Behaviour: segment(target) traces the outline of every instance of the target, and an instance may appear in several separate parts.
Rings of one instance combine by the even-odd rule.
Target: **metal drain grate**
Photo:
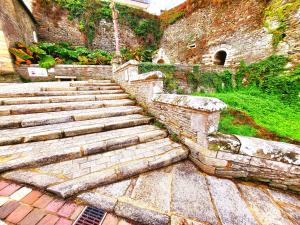
[[[101,209],[93,207],[88,206],[79,217],[74,224],[75,225],[100,225],[103,221],[106,215],[106,212]]]

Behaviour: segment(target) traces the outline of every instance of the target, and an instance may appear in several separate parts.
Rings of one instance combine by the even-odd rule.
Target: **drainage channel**
[[[83,211],[81,214],[73,224],[74,225],[101,225],[103,222],[107,213],[103,210],[95,207],[87,206]]]

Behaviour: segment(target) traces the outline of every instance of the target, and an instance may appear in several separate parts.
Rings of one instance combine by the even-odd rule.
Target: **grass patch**
[[[275,140],[292,142],[293,143],[300,143],[300,117],[299,104],[289,104],[281,100],[279,96],[265,93],[255,88],[250,89],[243,89],[235,91],[231,91],[224,93],[195,93],[196,96],[206,96],[219,98],[227,104],[229,108],[222,114],[220,125],[220,132],[235,134],[249,136],[253,136]]]

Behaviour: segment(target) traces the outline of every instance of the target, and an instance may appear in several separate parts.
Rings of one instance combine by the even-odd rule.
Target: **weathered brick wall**
[[[67,18],[69,13],[65,10],[60,9],[56,7],[57,11],[48,9],[47,10],[43,9],[40,5],[40,0],[33,0],[33,14],[38,23],[38,29],[39,37],[41,41],[53,42],[59,42],[64,41],[72,43],[74,45],[79,45],[84,46],[87,42],[86,38],[84,34],[80,32],[79,25],[79,21],[75,18],[72,22]],[[113,23],[104,20],[100,20],[96,25],[96,29],[93,42],[89,48],[96,49],[101,49],[112,52],[115,50],[115,45],[113,29]],[[137,37],[129,27],[120,25],[120,43],[121,47],[139,47],[139,41]],[[60,15],[53,18],[52,12],[56,12]]]
[[[266,57],[272,54],[272,36],[263,28],[262,15],[264,7],[263,1],[257,0],[250,1],[246,0],[240,1],[230,1],[230,3],[220,6],[210,6],[198,9],[190,15],[181,19],[174,24],[169,26],[166,30],[162,39],[161,45],[172,62],[188,63],[212,65],[214,60],[215,53],[221,50],[227,51],[227,59],[225,65],[229,67],[234,66],[243,60],[249,63]],[[195,48],[189,48],[188,45],[193,43],[197,44]]]
[[[35,25],[32,19],[29,14],[25,9],[23,5],[17,0],[1,0],[0,15],[0,75],[12,73],[14,72],[12,61],[8,49],[9,47],[13,46],[16,41],[19,41],[27,43],[31,43],[33,40],[33,31],[35,31]]]
[[[25,79],[27,80],[36,81],[44,81],[55,80],[55,76],[76,76],[78,81],[79,80],[98,79],[112,79],[112,68],[111,66],[101,65],[57,65],[53,68],[55,72],[48,71],[48,77],[29,77],[28,71],[28,67],[40,67],[37,65],[21,65],[16,67],[16,72]]]

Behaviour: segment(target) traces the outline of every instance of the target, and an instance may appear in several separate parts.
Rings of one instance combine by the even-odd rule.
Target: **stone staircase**
[[[95,81],[69,83],[69,86],[49,86],[40,88],[40,91],[0,92],[0,171],[4,178],[36,186],[57,194],[63,197],[69,197],[90,189],[118,181],[155,169],[167,166],[186,158],[188,154],[187,149],[169,139],[167,132],[151,124],[153,118],[143,115],[143,109],[137,105],[117,84],[109,80],[93,80]]]
[[[37,83],[16,85],[0,88],[0,171],[2,178],[17,182],[35,186],[64,198],[71,198],[102,209],[141,224],[152,225],[201,225],[205,224],[224,225],[274,224],[287,225],[300,224],[300,196],[287,192],[275,191],[263,185],[213,177],[200,171],[191,161],[185,160],[188,156],[188,149],[168,138],[168,133],[152,124],[153,119],[145,115],[140,107],[117,85],[108,79],[86,82]],[[0,204],[0,211],[5,209]]]

